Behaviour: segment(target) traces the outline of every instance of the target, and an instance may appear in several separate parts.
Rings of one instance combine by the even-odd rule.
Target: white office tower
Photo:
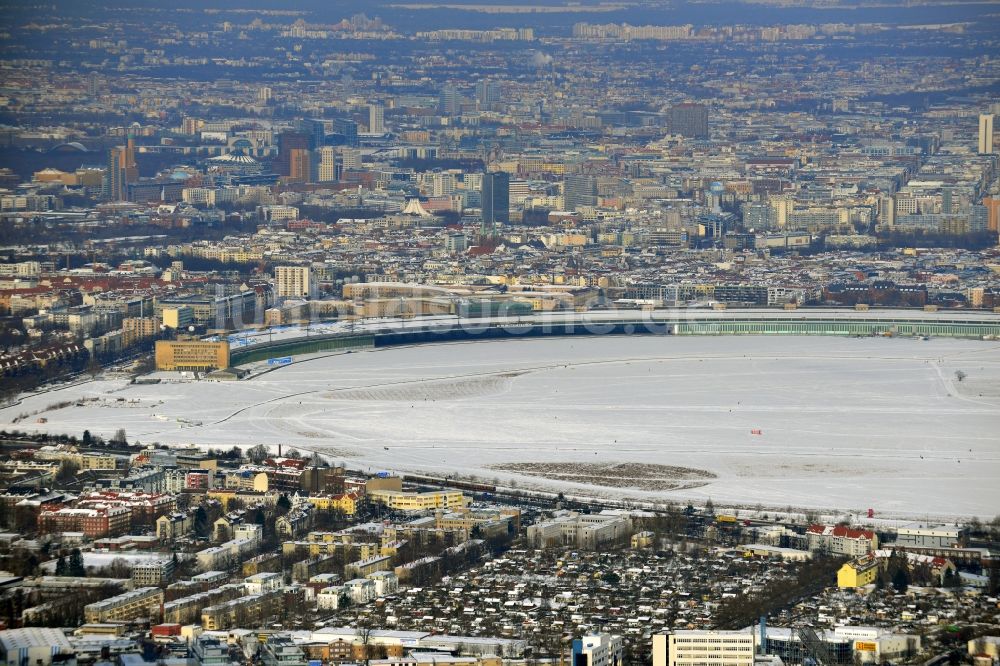
[[[369,133],[376,134],[380,134],[384,133],[384,106],[382,102],[376,102],[369,105]]]
[[[993,126],[994,114],[980,114],[979,119],[978,154],[993,154]]]

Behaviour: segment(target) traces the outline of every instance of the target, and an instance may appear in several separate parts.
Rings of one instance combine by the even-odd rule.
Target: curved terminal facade
[[[946,311],[886,310],[861,311],[851,310],[731,310],[675,309],[671,310],[566,312],[480,318],[428,317],[398,320],[381,320],[357,323],[338,332],[311,336],[306,328],[281,340],[242,344],[232,352],[232,365],[238,365],[286,356],[397,345],[466,340],[547,336],[588,335],[818,335],[841,336],[913,336],[1000,339],[1000,314]]]

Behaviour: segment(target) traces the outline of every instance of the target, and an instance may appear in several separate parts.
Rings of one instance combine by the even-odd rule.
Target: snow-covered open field
[[[20,405],[0,411],[0,427],[80,434],[86,429],[109,436],[124,427],[130,440],[222,447],[278,444],[323,453],[354,468],[456,474],[576,494],[704,500],[709,497],[717,504],[811,507],[862,510],[872,506],[881,514],[992,517],[1000,512],[1000,343],[976,341],[809,337],[616,337],[607,336],[422,345],[305,359],[247,381],[228,383],[199,382],[129,385],[121,380],[98,381],[26,399]],[[48,411],[47,406],[69,399],[82,404]],[[11,426],[18,414],[30,415]]]

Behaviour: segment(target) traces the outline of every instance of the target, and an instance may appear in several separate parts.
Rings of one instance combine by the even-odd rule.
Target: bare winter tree
[[[359,610],[355,616],[355,627],[359,642],[361,643],[363,651],[363,657],[365,666],[369,666],[371,659],[371,637],[374,627],[372,619],[369,615],[363,614]]]
[[[252,462],[258,464],[264,461],[270,454],[268,447],[262,444],[259,444],[247,449],[245,453],[246,457]]]

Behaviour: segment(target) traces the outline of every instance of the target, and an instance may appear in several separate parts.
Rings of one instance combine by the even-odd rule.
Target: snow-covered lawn
[[[121,380],[97,381],[31,398],[0,412],[0,427],[81,435],[84,429],[107,436],[124,427],[130,440],[221,447],[262,443],[320,451],[355,468],[466,475],[577,494],[704,500],[709,497],[717,504],[875,509],[881,514],[991,517],[1000,512],[1000,343],[979,341],[808,337],[619,337],[606,336],[424,345],[324,356],[295,363],[247,381],[229,383],[195,382],[130,385]],[[553,463],[642,463],[703,470],[716,475],[655,491],[645,479],[638,489],[567,481],[567,474],[549,474]],[[517,463],[548,463],[539,474],[519,473]],[[70,400],[81,404],[47,411],[46,406]],[[13,426],[10,422],[20,414],[32,414]]]

